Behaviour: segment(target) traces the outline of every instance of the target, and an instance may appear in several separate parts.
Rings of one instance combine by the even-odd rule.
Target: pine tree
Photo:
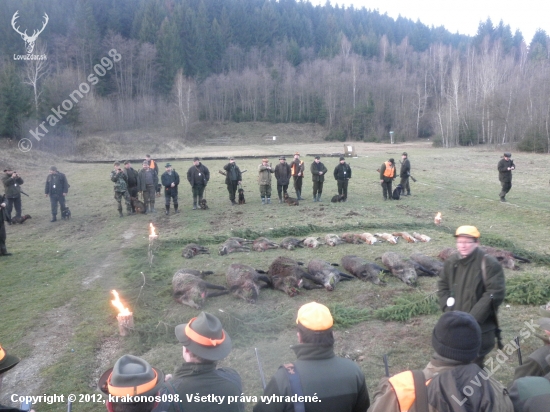
[[[0,136],[14,138],[19,137],[23,134],[22,127],[23,123],[29,118],[32,112],[32,96],[29,88],[24,85],[20,76],[13,62],[7,61],[2,67],[0,73]]]

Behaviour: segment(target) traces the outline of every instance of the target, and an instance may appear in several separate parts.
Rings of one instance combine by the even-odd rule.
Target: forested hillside
[[[38,1],[5,0],[0,12],[0,135],[13,138],[35,138],[43,121],[48,133],[72,138],[77,135],[167,125],[179,128],[183,139],[193,134],[193,125],[200,121],[224,121],[315,122],[329,129],[328,139],[377,141],[388,138],[391,130],[398,141],[429,137],[444,146],[519,142],[525,150],[547,151],[550,138],[550,37],[540,29],[529,43],[504,23],[483,22],[473,38],[402,18],[396,20],[375,11],[334,6],[327,2],[323,7],[293,0],[46,0]],[[48,22],[37,39],[32,55],[46,56],[47,60],[25,60],[25,43],[13,27],[28,34],[43,27],[47,15]]]

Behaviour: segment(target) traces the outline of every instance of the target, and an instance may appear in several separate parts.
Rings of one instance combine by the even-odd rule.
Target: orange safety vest
[[[389,378],[389,382],[392,386],[397,398],[398,403],[400,412],[406,412],[410,410],[414,403],[416,399],[416,395],[413,375],[412,371],[408,371],[402,372]],[[426,381],[426,386],[428,386],[432,379]]]
[[[155,168],[155,162],[152,158],[150,161],[150,163],[149,167],[154,170]]]
[[[291,170],[291,175],[293,176],[297,175],[297,171],[295,169],[296,165],[293,161],[292,163]],[[304,163],[301,159],[299,165],[302,166]],[[301,168],[302,170],[302,167],[300,167]]]
[[[394,177],[394,173],[395,167],[388,161],[389,162],[385,162],[385,167],[384,176],[389,178],[393,178]]]

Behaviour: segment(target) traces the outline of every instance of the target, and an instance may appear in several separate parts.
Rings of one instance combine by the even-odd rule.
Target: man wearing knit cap
[[[179,395],[179,402],[162,402],[155,408],[153,412],[201,412],[205,411],[214,412],[244,412],[244,404],[234,400],[239,398],[243,391],[240,377],[236,371],[230,368],[216,368],[217,362],[227,357],[232,348],[231,339],[227,333],[222,327],[220,320],[215,316],[202,311],[197,317],[191,319],[188,323],[176,326],[175,333],[178,340],[183,346],[183,358],[186,362],[177,368],[172,379],[166,381],[164,387],[160,390],[160,395]],[[188,402],[188,395],[194,397],[208,397],[212,400],[208,402]]]
[[[496,337],[500,348],[500,332],[497,315],[498,308],[505,298],[505,279],[502,267],[496,259],[484,253],[479,247],[480,232],[473,226],[460,226],[455,233],[458,252],[446,260],[438,282],[438,295],[440,307],[444,312],[457,310],[469,313],[475,318],[481,327],[482,337],[481,349],[476,363],[483,368],[484,357],[494,348]]]
[[[270,161],[266,158],[262,158],[262,163],[258,167],[258,182],[260,190],[262,204],[271,204],[270,196],[271,198],[271,175],[273,172],[271,165],[267,162]]]
[[[498,382],[474,363],[481,346],[481,330],[474,316],[464,312],[454,311],[442,315],[435,326],[432,335],[432,345],[435,352],[425,369],[401,372],[391,377],[383,377],[374,396],[374,401],[368,412],[389,412],[412,411],[433,412],[446,411],[450,412],[485,411],[513,412],[512,403],[503,385]],[[476,385],[471,384],[475,381]]]
[[[1,391],[3,375],[10,370],[16,366],[20,361],[18,357],[8,354],[4,348],[0,344],[0,389]],[[17,408],[0,405],[0,410],[6,412],[20,412],[21,410]],[[31,412],[35,412],[32,409]]]
[[[400,184],[404,192],[402,196],[410,196],[410,187],[409,183],[410,171],[411,167],[407,152],[402,152],[402,158],[400,172]]]
[[[161,370],[151,367],[148,362],[138,357],[131,355],[124,355],[116,361],[115,365],[102,374],[98,382],[98,388],[106,396],[105,403],[106,407],[109,412],[148,412],[152,411],[159,401],[157,396],[160,388],[164,385],[165,375]]]
[[[544,346],[534,351],[523,363],[515,369],[514,380],[527,376],[537,376],[541,377],[550,374],[550,322],[550,302],[547,305],[540,306],[539,311],[541,317],[538,322],[542,334],[535,334],[543,341]]]
[[[325,176],[328,170],[320,160],[320,156],[315,156],[315,160],[311,165],[310,170],[312,174],[313,188],[313,194],[314,202],[322,202],[321,198]]]
[[[300,158],[300,153],[296,152],[294,155],[294,159],[291,165],[291,172],[293,179],[294,184],[294,188],[296,192],[297,200],[305,200],[301,196],[302,187],[304,171],[305,167],[304,162]]]
[[[291,346],[298,358],[293,364],[287,363],[279,368],[264,390],[264,395],[270,397],[277,396],[295,398],[296,402],[287,401],[259,402],[253,408],[253,412],[286,412],[290,411],[321,412],[358,412],[367,410],[370,403],[364,375],[358,365],[351,360],[337,357],[333,351],[334,339],[332,330],[333,319],[327,306],[314,302],[302,306],[299,310],[296,322],[297,326],[298,345]]]
[[[345,159],[342,155],[339,160],[339,164],[335,168],[333,173],[334,177],[337,182],[338,195],[343,196],[343,202],[347,201],[349,179],[351,179],[352,171],[350,166],[345,162]]]
[[[236,195],[237,190],[242,181],[242,174],[240,169],[237,165],[233,156],[229,157],[229,163],[224,166],[224,169],[226,173],[226,177],[225,182],[227,189],[229,193],[229,199],[232,205],[237,205],[237,202],[235,201]]]
[[[58,209],[58,203],[61,210],[62,216],[65,209],[66,209],[65,202],[65,198],[68,192],[70,186],[64,173],[59,172],[56,166],[51,166],[47,178],[45,186],[45,196],[50,198],[52,218],[50,222],[55,222],[57,221],[56,217]]]
[[[505,196],[510,190],[512,186],[512,170],[515,170],[515,165],[511,157],[511,153],[504,153],[502,158],[499,162],[497,166],[499,173],[499,180],[501,184],[501,192],[499,193],[500,201],[502,202],[506,202]]]

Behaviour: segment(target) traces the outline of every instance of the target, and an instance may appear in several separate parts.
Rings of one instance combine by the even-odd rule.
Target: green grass
[[[550,261],[547,232],[550,221],[547,193],[532,176],[542,176],[546,162],[545,155],[520,154],[514,157],[517,168],[508,204],[498,202],[499,186],[496,167],[501,150],[433,149],[421,144],[406,146],[417,183],[411,183],[412,196],[397,202],[383,202],[376,169],[389,157],[398,158],[405,146],[355,144],[360,157],[349,161],[353,170],[348,203],[332,204],[328,201],[336,191],[335,181],[328,175],[323,194],[324,202],[313,204],[309,177],[305,180],[302,194],[306,199],[297,208],[279,204],[261,206],[255,173],[259,159],[237,160],[241,169],[248,169],[244,176],[247,205],[230,207],[223,176],[218,173],[226,161],[218,160],[204,161],[211,171],[211,182],[206,189],[209,211],[191,211],[190,191],[184,176],[191,162],[171,161],[181,177],[179,215],[163,216],[161,200],[157,199],[157,215],[118,218],[109,178],[110,164],[71,164],[34,151],[25,155],[10,149],[2,152],[25,178],[24,190],[32,196],[23,198],[24,212],[33,216],[25,225],[9,226],[7,246],[14,256],[0,259],[0,303],[3,317],[0,341],[10,352],[42,366],[32,379],[41,378],[36,393],[93,393],[95,380],[125,352],[142,356],[169,374],[181,361],[181,350],[173,334],[173,327],[197,315],[198,311],[175,303],[171,296],[172,273],[183,267],[214,271],[207,281],[225,285],[225,271],[230,263],[242,263],[266,270],[276,256],[287,255],[305,263],[314,257],[337,263],[345,254],[355,254],[375,262],[388,249],[406,255],[416,251],[436,256],[442,248],[454,245],[452,234],[458,225],[473,224],[481,230],[483,244],[506,248],[533,261],[518,271],[506,270],[510,291],[526,277],[545,282]],[[385,287],[359,281],[340,282],[332,293],[324,290],[303,291],[292,299],[279,291],[262,290],[255,306],[229,295],[209,299],[203,309],[219,316],[234,342],[234,351],[221,363],[239,370],[248,396],[262,392],[253,349],[259,348],[266,376],[270,377],[282,362],[296,359],[289,346],[296,343],[295,318],[299,306],[313,300],[329,305],[335,317],[336,352],[357,361],[365,373],[371,394],[383,373],[382,355],[389,354],[391,372],[423,367],[431,358],[431,330],[439,315],[433,300],[437,280],[423,277],[414,289],[387,275]],[[347,232],[389,232],[402,230],[421,232],[433,238],[430,243],[324,246],[317,249],[275,250],[218,256],[217,247],[230,236],[252,238],[263,236],[278,241],[287,236],[304,237]],[[49,202],[42,193],[48,166],[55,163],[72,185],[67,199],[74,218],[68,222],[49,223]],[[518,334],[524,322],[537,317],[537,305],[544,296],[536,301],[508,300],[499,313],[506,342]],[[119,338],[115,310],[110,303],[112,288],[116,288],[135,314],[135,332],[126,338]],[[249,152],[275,160],[279,153],[291,154],[290,146],[227,147],[220,154]],[[211,253],[188,260],[181,258],[181,248],[192,241],[208,247]],[[148,224],[152,219],[159,232],[152,267],[147,259]],[[341,145],[303,145],[299,150],[304,153],[332,153],[341,150]],[[495,375],[505,383],[510,381],[517,358],[511,357]],[[14,386],[25,389],[28,382],[13,383],[7,375],[2,394]],[[524,343],[524,357],[540,343],[534,337]],[[204,155],[201,149],[172,154],[176,156]],[[338,158],[322,158],[331,173]],[[433,217],[439,210],[443,216],[442,226],[433,225]],[[41,412],[60,410],[59,406],[38,405]],[[98,407],[82,404],[78,410],[93,411]],[[524,288],[520,292],[528,296],[533,292]]]

